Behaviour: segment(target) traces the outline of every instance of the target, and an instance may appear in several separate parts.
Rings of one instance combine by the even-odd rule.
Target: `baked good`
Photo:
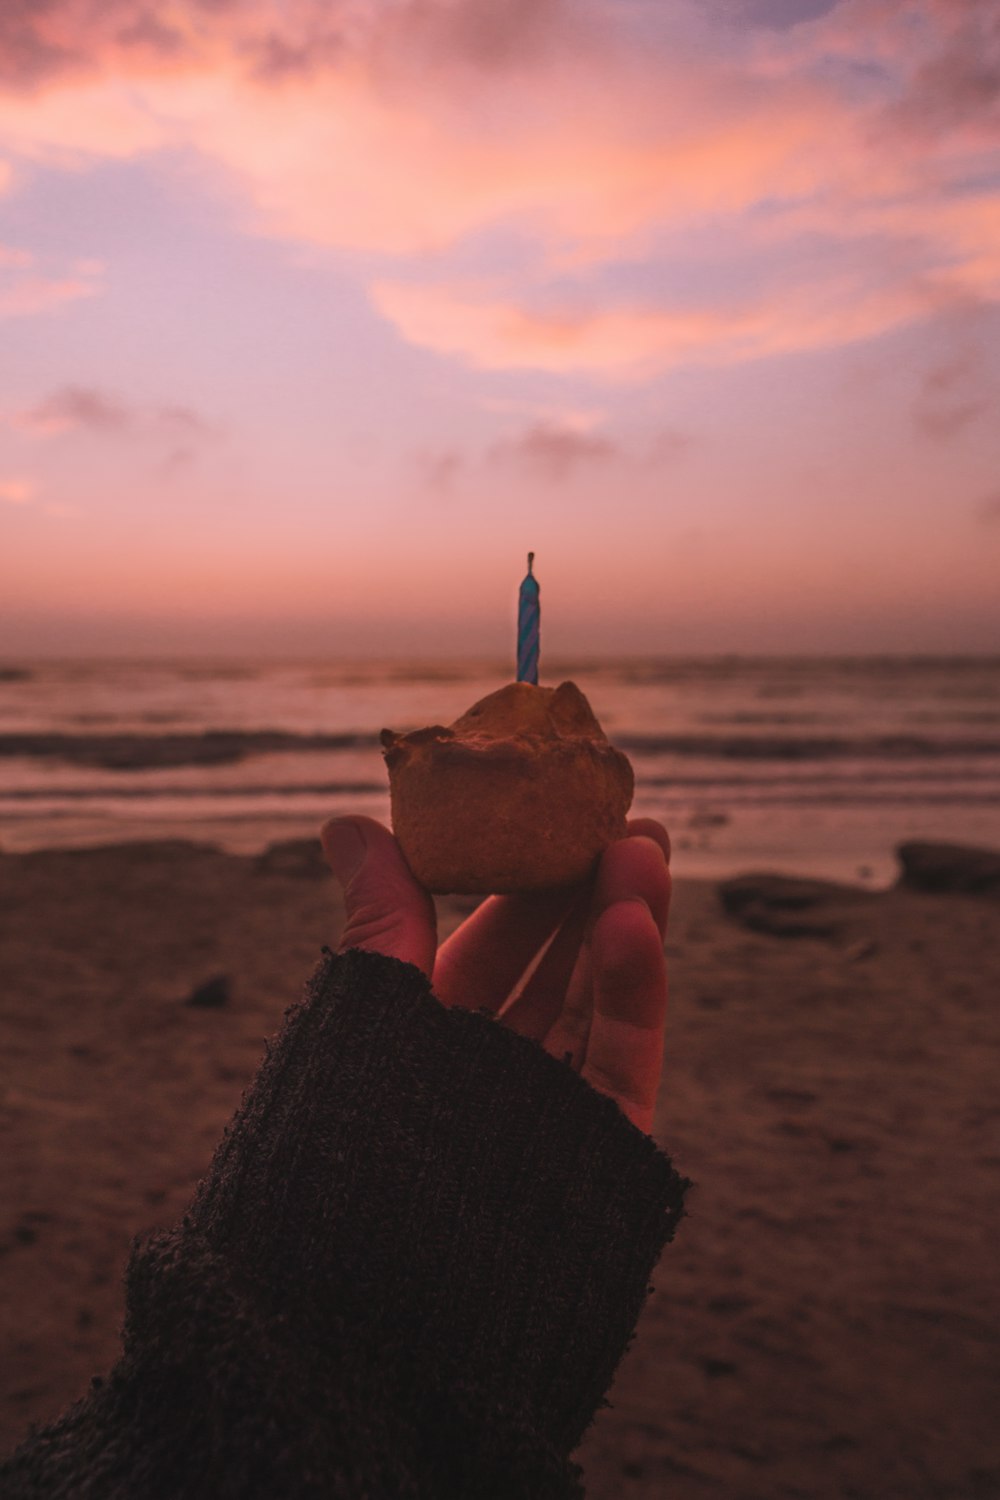
[[[551,689],[517,681],[480,700],[450,727],[435,725],[402,736],[383,729],[381,738],[389,774],[393,829],[414,875],[428,890],[438,893],[497,893],[535,890],[572,884],[587,878],[602,850],[626,833],[626,814],[632,799],[634,780],[628,758],[609,743],[581,690],[570,681]]]

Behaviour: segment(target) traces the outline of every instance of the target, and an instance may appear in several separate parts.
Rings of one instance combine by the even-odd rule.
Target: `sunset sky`
[[[5,0],[0,30],[0,656],[91,653],[452,654],[505,651],[526,549],[537,552],[549,652],[1000,650],[1000,4],[986,0],[170,0]]]

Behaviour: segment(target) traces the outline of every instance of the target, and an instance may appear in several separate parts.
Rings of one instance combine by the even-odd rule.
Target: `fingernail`
[[[336,879],[345,888],[358,872],[365,860],[367,849],[365,838],[356,823],[351,819],[346,818],[332,821],[324,826],[322,837],[323,846],[327,861]]]

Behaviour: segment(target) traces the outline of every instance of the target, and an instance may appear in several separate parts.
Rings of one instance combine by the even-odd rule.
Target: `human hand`
[[[325,855],[344,892],[346,921],[339,949],[358,948],[411,962],[426,974],[442,1004],[492,1011],[504,1025],[538,1041],[552,1056],[565,1057],[594,1089],[610,1096],[638,1129],[650,1134],[662,1060],[667,983],[663,944],[670,898],[669,839],[661,825],[645,818],[630,821],[627,837],[606,850],[590,883],[570,890],[490,897],[438,948],[434,901],[415,880],[394,837],[378,822],[361,816],[331,819],[320,832]]]

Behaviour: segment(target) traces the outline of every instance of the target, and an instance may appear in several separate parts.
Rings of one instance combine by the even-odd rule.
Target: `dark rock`
[[[195,987],[185,1001],[186,1005],[197,1008],[223,1008],[229,1003],[231,996],[231,986],[229,976],[222,974],[212,977],[200,985]]]
[[[1000,851],[943,843],[914,841],[901,844],[895,851],[902,867],[898,883],[899,887],[926,892],[976,894],[1000,896]]]
[[[317,837],[303,839],[295,839],[272,843],[257,858],[253,867],[257,873],[285,875],[299,878],[318,879],[327,877],[330,872],[324,858],[321,845]]]
[[[727,1002],[725,997],[721,995],[712,993],[702,993],[695,996],[696,1003],[703,1008],[710,1010],[720,1010],[725,1008]]]
[[[861,888],[824,881],[769,874],[764,873],[736,877],[719,884],[719,897],[726,915],[752,930],[780,937],[832,938],[842,934],[845,922],[858,906],[873,899],[873,894]]]
[[[844,952],[844,957],[847,962],[854,963],[863,962],[879,953],[880,949],[877,941],[871,937],[861,939],[847,947]]]

